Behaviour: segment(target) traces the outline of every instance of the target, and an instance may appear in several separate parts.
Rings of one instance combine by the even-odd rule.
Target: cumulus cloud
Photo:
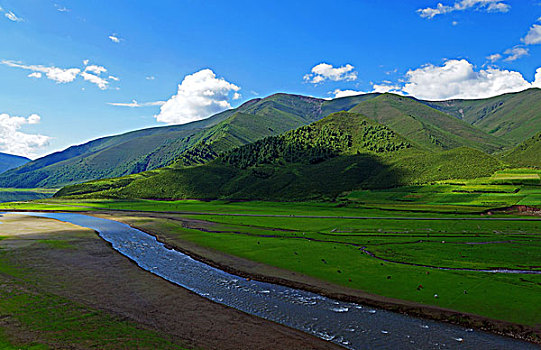
[[[528,45],[539,44],[541,43],[541,25],[537,24],[533,24],[529,31],[525,37],[521,39],[524,43]]]
[[[14,116],[4,113],[0,113],[0,151],[7,153],[20,155],[30,157],[34,157],[40,149],[48,145],[51,137],[37,134],[30,134],[19,131],[24,125],[31,124],[36,124],[40,122],[40,116],[36,114],[33,114],[26,118],[22,117]]]
[[[33,78],[41,78],[43,73],[49,79],[59,83],[69,83],[74,81],[79,76],[85,80],[96,85],[103,90],[107,88],[109,84],[109,80],[117,81],[120,79],[112,75],[104,79],[98,75],[107,71],[106,67],[95,65],[88,65],[89,61],[85,59],[83,62],[85,66],[83,70],[76,68],[60,68],[52,66],[49,67],[41,65],[27,65],[19,62],[7,60],[1,60],[0,64],[6,65],[10,67],[18,68],[33,71],[27,76]]]
[[[155,80],[155,77],[153,76],[148,76],[144,78],[147,80]]]
[[[353,81],[357,79],[358,72],[354,71],[354,66],[347,64],[344,66],[334,68],[331,64],[324,63],[320,63],[311,69],[311,73],[307,74],[303,77],[304,81],[316,84],[320,83],[326,80],[337,81]]]
[[[128,103],[112,102],[108,103],[109,105],[116,106],[126,107],[135,108],[145,107],[156,106],[161,106],[165,104],[165,101],[157,101],[140,103],[135,100],[131,100],[133,101]]]
[[[536,80],[533,82],[526,81],[520,72],[507,70],[491,67],[476,71],[471,63],[463,59],[461,60],[448,60],[441,66],[437,66],[429,64],[417,69],[411,70],[406,73],[406,81],[401,90],[405,93],[421,99],[434,100],[452,99],[463,98],[467,99],[480,98],[485,98],[505,93],[520,91],[541,84],[541,75],[536,75]]]
[[[506,61],[514,61],[520,58],[529,54],[529,50],[527,48],[519,47],[513,47],[515,48],[508,49],[503,53],[506,55],[508,56],[503,60]]]
[[[382,84],[373,84],[373,91],[371,92],[380,93],[392,92],[395,93],[402,94],[400,86],[389,82],[385,82]]]
[[[451,12],[458,11],[464,11],[469,9],[482,10],[488,12],[505,12],[509,11],[510,7],[505,1],[499,0],[460,0],[451,5],[445,5],[441,3],[437,3],[436,7],[430,7],[419,9],[418,8],[417,13],[423,18],[427,18],[431,19],[438,15],[446,14]]]
[[[118,35],[114,34],[109,35],[108,37],[112,42],[116,43],[120,43],[121,39]]]
[[[335,98],[337,98],[353,96],[365,94],[367,92],[352,90],[344,90],[336,89],[330,94],[333,94]]]
[[[229,101],[230,95],[239,91],[240,87],[227,81],[222,78],[217,78],[214,72],[210,69],[204,69],[186,76],[178,87],[177,94],[173,96],[161,106],[159,114],[155,115],[156,121],[172,124],[182,124],[206,118],[215,113],[231,108]]]

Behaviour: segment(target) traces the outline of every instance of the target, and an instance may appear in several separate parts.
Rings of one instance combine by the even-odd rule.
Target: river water
[[[245,279],[225,272],[193,259],[185,254],[167,248],[150,235],[119,222],[74,213],[24,213],[29,215],[51,218],[93,229],[105,240],[111,243],[114,249],[133,260],[142,268],[211,300],[237,309],[314,335],[351,349],[540,349],[536,345],[496,335],[449,324],[420,319],[358,304],[338,301],[308,292],[278,285]]]

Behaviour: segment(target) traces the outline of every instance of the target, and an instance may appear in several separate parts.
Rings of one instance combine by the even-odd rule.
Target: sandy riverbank
[[[4,260],[11,266],[28,271],[27,282],[31,281],[35,290],[48,295],[56,295],[104,312],[120,319],[132,322],[143,328],[153,330],[178,343],[179,347],[209,349],[338,349],[339,347],[304,333],[241,312],[210,301],[141,269],[128,259],[116,252],[91,230],[54,220],[13,214],[0,216],[0,236],[5,236],[0,242]],[[25,343],[36,341],[47,343],[54,348],[89,348],[91,344],[74,344],[51,341],[37,332],[25,328],[13,317],[2,317],[2,328],[12,341]],[[0,289],[11,289],[15,287],[16,280],[5,277],[0,285]],[[110,348],[117,348],[112,339]],[[59,241],[63,243],[49,243]]]

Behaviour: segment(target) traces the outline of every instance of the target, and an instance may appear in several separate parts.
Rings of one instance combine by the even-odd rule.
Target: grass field
[[[522,204],[541,208],[541,190],[538,170],[523,169],[498,172],[491,177],[478,179],[445,181],[422,186],[411,186],[379,191],[354,191],[333,202],[200,201],[196,200],[166,201],[140,200],[81,200],[51,199],[29,202],[0,204],[0,210],[56,210],[97,212],[115,210],[168,213],[168,219],[143,217],[132,219],[131,224],[157,234],[170,244],[182,247],[188,243],[216,253],[239,257],[334,284],[382,296],[444,308],[537,328],[540,339],[541,309],[541,274],[492,273],[466,270],[507,269],[541,272],[541,221],[520,221],[513,218],[530,219],[536,216],[494,211],[493,209]]]

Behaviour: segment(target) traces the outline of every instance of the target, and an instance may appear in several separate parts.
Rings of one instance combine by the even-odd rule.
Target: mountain
[[[30,161],[28,158],[20,156],[3,153],[0,152],[0,173],[2,173],[10,169],[12,169],[20,166]]]
[[[502,153],[519,143],[492,135],[452,115],[454,109],[444,105],[391,94],[366,94],[329,100],[279,93],[268,97],[249,101],[237,108],[220,113],[204,120],[182,125],[145,129],[119,135],[102,138],[52,154],[0,175],[0,187],[58,187],[96,179],[125,176],[168,166],[175,162],[177,166],[189,166],[207,163],[233,148],[254,142],[268,136],[277,135],[321,119],[332,113],[343,111],[359,113],[389,127],[423,149],[434,151],[450,150],[462,147],[467,147],[494,154]],[[523,107],[520,112],[529,116],[533,110]],[[516,102],[517,96],[526,96],[530,91],[515,95],[512,100]]]
[[[501,161],[479,150],[463,147],[447,151],[430,151],[409,140],[388,127],[357,113],[337,112],[321,120],[277,136],[270,136],[256,142],[236,148],[203,165],[184,167],[178,165],[117,179],[106,179],[66,187],[58,192],[57,196],[83,195],[89,197],[174,199],[189,198],[212,199],[218,198],[283,200],[332,199],[344,192],[362,188],[382,188],[454,178],[467,178],[490,175],[504,166]]]
[[[432,150],[447,150],[459,147],[469,147],[492,153],[503,150],[507,146],[507,143],[476,128],[463,121],[442,112],[427,105],[420,101],[413,98],[386,93],[375,98],[364,101],[349,110],[353,112],[360,113],[380,123],[384,124],[423,147]]]
[[[56,187],[96,179],[122,176],[163,167],[179,159],[189,165],[205,162],[216,157],[219,153],[237,146],[252,142],[266,136],[279,134],[309,123],[322,117],[322,105],[324,100],[301,96],[282,94],[276,94],[263,99],[251,100],[238,108],[219,113],[207,119],[182,125],[144,129],[120,135],[101,138],[84,144],[70,147],[63,151],[54,153],[31,162],[22,167],[0,175],[0,187]],[[206,151],[200,155],[201,148]]]
[[[532,137],[528,139],[512,150],[512,151],[505,155],[504,159],[508,162],[514,165],[521,166],[530,166],[537,167],[541,168],[541,132],[539,132]]]
[[[520,92],[514,93],[510,93],[486,99],[464,100],[453,100],[434,102],[425,102],[426,104],[443,112],[454,116],[492,135],[500,138],[510,143],[515,146],[532,136],[541,130],[541,89],[533,88]]]

